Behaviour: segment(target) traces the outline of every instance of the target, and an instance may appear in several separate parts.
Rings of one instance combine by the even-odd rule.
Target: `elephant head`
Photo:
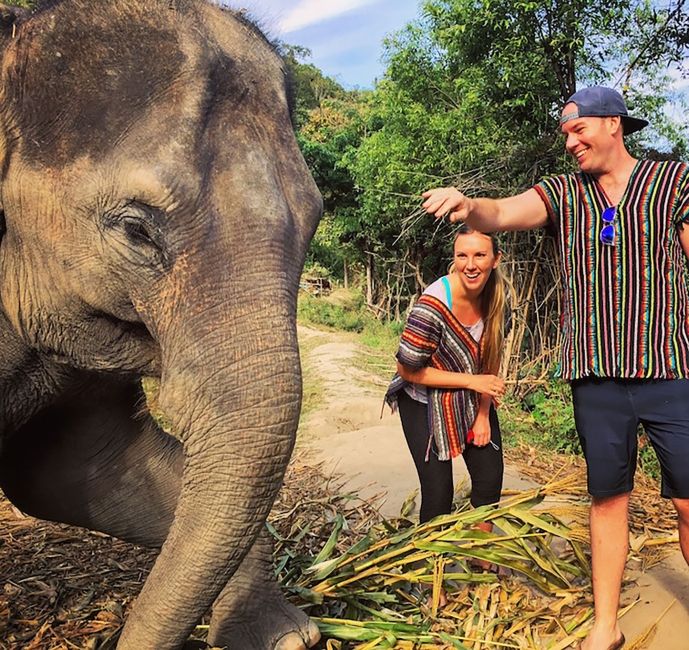
[[[263,524],[279,488],[293,446],[301,399],[301,377],[295,329],[296,295],[305,252],[321,212],[322,201],[297,146],[288,110],[288,84],[281,59],[260,31],[238,15],[196,0],[57,0],[29,14],[3,6],[0,11],[2,42],[0,94],[0,202],[4,217],[0,226],[0,315],[15,346],[24,346],[37,358],[74,372],[114,376],[160,375],[160,404],[183,448],[181,484],[173,520],[158,559],[122,635],[122,648],[177,648],[243,560]],[[22,413],[13,415],[13,431],[22,426]],[[58,387],[45,385],[46,394],[59,394]]]

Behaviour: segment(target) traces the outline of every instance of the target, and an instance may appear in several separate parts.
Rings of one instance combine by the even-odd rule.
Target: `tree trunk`
[[[366,253],[366,300],[369,307],[374,307],[374,292],[375,288],[374,283],[374,256],[370,253]]]

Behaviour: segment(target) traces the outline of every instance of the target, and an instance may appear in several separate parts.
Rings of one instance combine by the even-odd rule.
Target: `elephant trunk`
[[[296,272],[263,272],[253,283],[245,272],[240,283],[249,289],[223,288],[233,281],[206,277],[200,269],[195,279],[178,273],[175,281],[158,293],[168,298],[155,326],[163,357],[160,405],[183,443],[185,457],[181,492],[168,538],[125,626],[119,648],[179,648],[242,561],[264,523],[278,491],[293,447],[301,400],[301,376],[295,325]],[[169,295],[183,296],[170,311]],[[236,263],[225,278],[237,277]]]

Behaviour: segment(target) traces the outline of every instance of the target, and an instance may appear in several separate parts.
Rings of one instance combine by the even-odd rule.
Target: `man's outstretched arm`
[[[437,217],[449,216],[451,221],[465,221],[471,227],[483,232],[515,230],[526,230],[545,226],[548,222],[548,214],[544,203],[537,192],[532,188],[521,194],[503,199],[473,198],[467,197],[454,187],[434,188],[423,193],[424,200],[423,209]]]

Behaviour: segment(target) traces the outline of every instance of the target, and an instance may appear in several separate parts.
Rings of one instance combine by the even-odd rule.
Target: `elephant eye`
[[[158,248],[154,237],[148,229],[146,224],[141,220],[131,217],[125,217],[123,220],[124,230],[128,238],[135,244],[147,244]]]
[[[128,201],[123,205],[118,206],[103,213],[102,222],[104,232],[112,237],[113,250],[118,251],[131,261],[140,264],[168,266],[170,259],[162,226],[159,222],[160,216],[156,209],[136,201]]]

